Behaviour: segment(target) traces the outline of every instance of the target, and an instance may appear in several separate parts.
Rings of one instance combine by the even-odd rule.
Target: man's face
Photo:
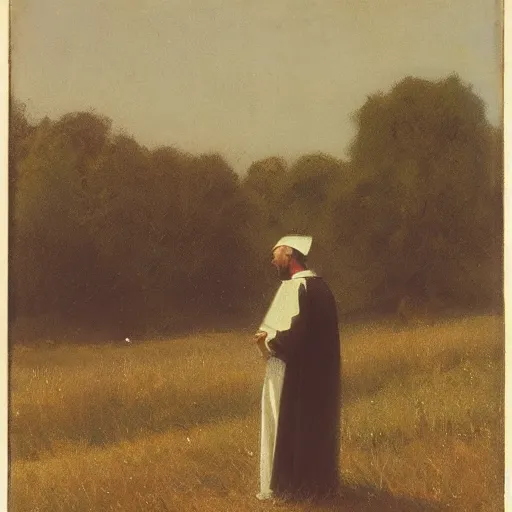
[[[276,267],[278,274],[279,278],[283,280],[290,279],[290,273],[289,269],[291,258],[291,252],[289,248],[285,246],[280,246],[273,250],[272,265]]]

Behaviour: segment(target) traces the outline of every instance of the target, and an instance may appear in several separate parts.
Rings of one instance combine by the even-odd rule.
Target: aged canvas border
[[[5,0],[0,3],[0,169],[0,287],[1,291],[0,306],[0,467],[0,510],[7,510],[8,468],[7,436],[8,402],[8,384],[7,301],[8,223],[8,110],[9,76],[9,3]],[[508,327],[511,318],[510,293],[512,286],[512,277],[510,266],[512,259],[511,236],[509,219],[512,214],[512,186],[511,182],[512,150],[512,108],[510,104],[510,93],[512,89],[512,79],[510,75],[512,36],[512,16],[510,7],[512,0],[504,0],[504,127],[505,149],[504,154],[505,184],[505,322]],[[505,416],[505,434],[506,461],[505,482],[505,510],[512,509],[512,421],[510,412]],[[511,335],[506,327],[506,403],[505,411],[512,410],[512,380],[510,373],[512,362],[512,351],[509,346]]]

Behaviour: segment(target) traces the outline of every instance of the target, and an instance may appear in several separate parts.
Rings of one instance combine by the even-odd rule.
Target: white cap
[[[273,248],[273,250],[280,246],[287,246],[297,250],[305,256],[309,253],[312,243],[312,236],[288,235],[281,238]]]

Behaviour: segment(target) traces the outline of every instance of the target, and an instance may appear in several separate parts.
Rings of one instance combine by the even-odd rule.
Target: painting
[[[8,208],[9,510],[47,512],[76,510],[171,511],[349,510],[354,511],[504,510],[505,354],[504,327],[503,4],[495,0],[437,0],[414,4],[400,0],[247,1],[127,0],[12,0],[10,7]],[[325,498],[258,499],[262,387],[268,362],[253,339],[282,280],[271,263],[273,246],[287,234],[313,237],[306,265],[329,286],[335,299],[340,344],[338,489]]]

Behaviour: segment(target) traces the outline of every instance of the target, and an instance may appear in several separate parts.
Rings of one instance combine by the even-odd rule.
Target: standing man
[[[338,483],[338,463],[340,432],[340,347],[336,306],[333,296],[326,283],[305,265],[312,241],[310,236],[285,236],[273,247],[273,263],[282,282],[274,298],[255,339],[267,362],[262,399],[260,471],[260,491],[257,497],[262,500],[274,497],[295,499],[321,497],[336,490]]]

